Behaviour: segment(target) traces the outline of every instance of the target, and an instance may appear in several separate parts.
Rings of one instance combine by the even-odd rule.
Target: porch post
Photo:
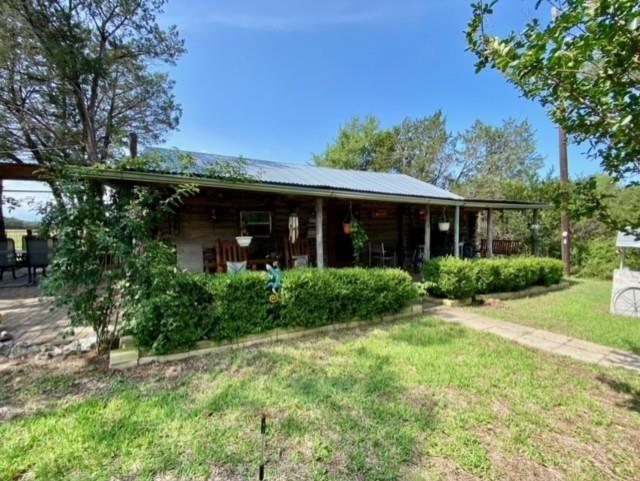
[[[455,209],[455,214],[454,237],[454,257],[460,257],[460,251],[459,246],[460,242],[460,206],[456,204]]]
[[[316,260],[317,268],[321,269],[324,268],[324,250],[323,227],[323,198],[317,198],[315,212],[316,210]]]
[[[423,256],[424,260],[430,259],[431,255],[431,210],[428,204],[425,209],[425,219],[424,242],[424,251]]]
[[[540,248],[538,235],[539,225],[539,210],[534,208],[533,213],[533,230],[532,234],[533,248],[533,252],[534,256],[539,257],[540,253]]]
[[[493,209],[487,209],[487,244],[486,257],[493,257]]]

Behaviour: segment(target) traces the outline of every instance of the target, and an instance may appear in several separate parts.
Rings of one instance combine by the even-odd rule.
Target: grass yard
[[[631,318],[609,314],[609,307],[612,285],[611,281],[590,280],[576,280],[569,289],[524,299],[512,300],[475,308],[481,313],[492,317],[572,336],[608,346],[619,348],[640,354],[640,320]]]
[[[578,480],[637,479],[640,472],[640,378],[623,370],[608,370],[529,350],[488,334],[474,332],[427,317],[417,320],[323,338],[274,345],[166,365],[149,366],[121,373],[109,372],[96,360],[86,365],[80,360],[57,363],[38,361],[20,365],[0,365],[0,406],[4,406],[4,420],[0,421],[0,480],[256,480],[260,458],[259,424],[262,411],[268,415],[266,480],[418,480],[447,479]]]

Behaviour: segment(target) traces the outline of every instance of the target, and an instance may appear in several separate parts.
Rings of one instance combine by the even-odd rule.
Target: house
[[[168,224],[160,229],[176,244],[180,266],[195,271],[209,270],[226,271],[226,261],[247,260],[250,268],[259,268],[277,258],[287,265],[292,265],[292,256],[305,254],[310,263],[319,267],[337,267],[353,265],[352,240],[343,225],[355,216],[370,238],[359,261],[366,265],[386,264],[410,268],[418,258],[446,255],[471,256],[476,254],[481,243],[476,238],[478,213],[485,210],[490,221],[493,211],[512,209],[532,211],[532,224],[537,223],[537,214],[544,204],[514,201],[469,199],[403,174],[356,171],[165,149],[153,149],[148,152],[153,161],[143,168],[101,170],[91,175],[107,181],[152,184],[194,183],[200,187],[199,193],[187,199]],[[508,253],[513,249],[492,239],[492,223],[488,222],[483,254],[491,257],[494,246]],[[242,234],[252,237],[248,248],[240,248],[234,239]],[[297,239],[291,243],[289,226],[294,216],[298,222]]]

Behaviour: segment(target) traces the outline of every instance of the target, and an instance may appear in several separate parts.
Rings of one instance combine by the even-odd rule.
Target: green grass
[[[541,479],[632,479],[640,470],[640,379],[626,372],[599,368],[529,350],[492,336],[426,318],[368,331],[236,352],[223,357],[207,357],[183,363],[147,367],[116,374],[90,367],[70,374],[59,366],[0,370],[0,404],[8,405],[11,419],[0,423],[0,479],[77,480],[139,479],[144,480],[256,479],[260,460],[259,415],[266,413],[269,425],[266,441],[267,479],[342,480],[448,479],[470,474],[480,479],[531,479],[534,472]]]
[[[491,306],[472,308],[485,315],[572,336],[593,342],[634,352],[640,354],[640,323],[637,319],[609,314],[609,309],[612,281],[578,280],[568,289],[530,298],[508,301]]]

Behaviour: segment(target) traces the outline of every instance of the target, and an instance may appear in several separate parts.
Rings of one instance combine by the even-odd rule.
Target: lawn
[[[261,441],[259,435],[260,413],[267,414],[266,480],[293,480],[568,479],[636,479],[640,469],[640,378],[623,370],[609,370],[530,350],[488,334],[471,331],[426,317],[391,325],[303,341],[283,343],[165,365],[147,366],[121,373],[108,372],[100,362],[68,361],[0,366],[0,406],[4,406],[4,421],[0,421],[0,479],[15,480],[154,480],[257,479]]]
[[[568,289],[536,297],[502,302],[472,309],[488,316],[531,326],[630,351],[640,354],[640,320],[609,314],[609,307],[612,285],[611,281],[588,280],[576,280]]]

